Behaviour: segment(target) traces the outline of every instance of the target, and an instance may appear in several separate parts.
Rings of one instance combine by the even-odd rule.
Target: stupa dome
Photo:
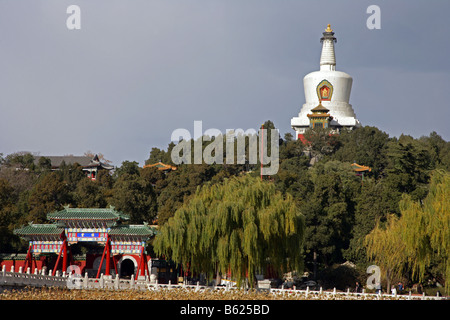
[[[322,50],[320,60],[320,70],[309,73],[303,78],[303,82],[305,95],[305,102],[298,116],[291,119],[291,125],[297,134],[302,134],[311,126],[307,114],[320,103],[328,110],[333,119],[330,123],[330,127],[338,131],[342,128],[352,129],[361,125],[355,114],[351,104],[349,103],[353,78],[348,74],[341,71],[336,71],[336,60],[334,46],[336,39],[330,25],[328,25],[321,39],[322,45]]]

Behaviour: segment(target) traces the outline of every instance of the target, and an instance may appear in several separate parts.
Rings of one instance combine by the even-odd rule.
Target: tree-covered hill
[[[276,175],[264,177],[264,183],[272,184],[278,193],[290,197],[304,217],[304,264],[307,270],[318,277],[325,276],[325,271],[348,260],[362,268],[367,267],[374,259],[373,254],[368,256],[366,237],[374,230],[384,230],[385,226],[390,227],[395,216],[400,220],[404,213],[404,197],[419,207],[425,205],[432,179],[436,172],[448,177],[450,170],[450,142],[445,141],[435,132],[419,138],[408,136],[392,137],[376,128],[367,126],[337,135],[328,132],[310,131],[305,135],[308,145],[294,139],[290,132],[279,137],[279,169]],[[29,222],[44,223],[47,213],[62,209],[65,204],[74,207],[104,207],[111,205],[131,216],[130,223],[156,222],[162,227],[175,217],[177,210],[187,206],[201,186],[227,183],[233,177],[245,175],[259,177],[260,163],[230,164],[179,164],[176,170],[165,173],[154,168],[142,168],[133,160],[125,161],[111,173],[101,172],[95,181],[88,180],[79,165],[67,165],[56,171],[51,171],[45,157],[35,162],[32,153],[19,153],[9,155],[0,155],[0,252],[24,252],[27,245],[13,234],[13,230]],[[440,279],[445,282],[445,265],[442,261],[449,258],[443,255],[444,249],[439,253],[428,254],[426,259],[431,259],[424,279]],[[167,150],[152,147],[146,165],[160,161],[173,166],[171,152],[176,144],[169,143]],[[352,167],[352,163],[371,167],[371,171],[363,175],[357,175]],[[413,269],[406,267],[396,277],[413,281]],[[275,125],[268,120],[263,127],[271,130]],[[443,208],[442,214],[448,218],[450,208]],[[445,184],[450,183],[447,178],[438,180]],[[448,233],[439,239],[448,239]],[[209,143],[203,141],[203,149]]]

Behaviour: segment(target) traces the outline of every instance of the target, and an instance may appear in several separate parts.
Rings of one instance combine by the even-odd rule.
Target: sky
[[[228,129],[257,129],[265,120],[271,120],[282,133],[295,133],[290,126],[291,118],[297,116],[304,102],[303,77],[310,72],[319,70],[322,33],[329,22],[335,33],[336,70],[343,71],[354,77],[350,101],[361,125],[374,126],[394,137],[404,134],[418,138],[435,131],[448,142],[450,138],[449,120],[450,44],[448,38],[450,2],[441,0],[419,1],[408,0],[382,1],[346,0],[342,1],[258,0],[70,0],[0,0],[0,152],[5,156],[15,152],[28,151],[40,156],[81,155],[88,151],[102,154],[116,166],[127,160],[143,165],[153,147],[167,149],[173,131],[182,127],[193,133],[195,121],[202,121],[203,131],[214,127],[224,133]],[[380,7],[380,29],[369,29],[366,22],[373,14],[366,11],[371,4]],[[80,8],[80,29],[69,29],[66,23],[73,14],[66,9],[72,4]]]

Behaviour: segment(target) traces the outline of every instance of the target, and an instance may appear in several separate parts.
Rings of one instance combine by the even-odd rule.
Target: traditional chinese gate
[[[136,275],[145,275],[145,271],[149,273],[145,245],[146,241],[155,234],[154,229],[146,224],[140,225],[127,225],[122,223],[130,218],[126,215],[117,211],[113,207],[107,208],[73,208],[65,207],[63,210],[48,214],[47,219],[54,222],[50,224],[30,224],[14,231],[16,234],[29,241],[29,247],[23,267],[33,269],[33,262],[36,269],[35,253],[54,253],[59,254],[53,269],[53,275],[62,263],[62,270],[66,271],[69,265],[73,264],[73,259],[69,245],[83,242],[104,245],[103,255],[95,278],[99,278],[101,269],[105,262],[105,276],[109,276],[112,262],[117,275],[117,262],[115,258],[117,255],[130,254],[139,256],[139,263]]]

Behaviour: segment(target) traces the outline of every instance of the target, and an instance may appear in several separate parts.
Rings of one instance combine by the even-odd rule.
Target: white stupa
[[[327,125],[338,132],[343,128],[351,129],[361,126],[360,122],[356,118],[354,111],[349,101],[353,79],[347,73],[335,70],[336,64],[334,45],[336,41],[333,30],[328,25],[321,39],[322,45],[322,49],[320,61],[320,71],[311,72],[305,76],[303,80],[306,102],[303,106],[298,116],[291,119],[291,126],[296,132],[297,139],[302,137],[305,131],[312,126],[308,114],[311,114],[311,110],[315,108],[320,104],[327,109],[332,118]]]

